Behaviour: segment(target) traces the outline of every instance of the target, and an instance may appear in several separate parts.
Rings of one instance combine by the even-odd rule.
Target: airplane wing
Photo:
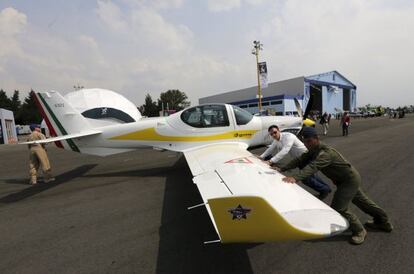
[[[61,136],[54,137],[41,140],[32,141],[19,143],[20,144],[38,144],[47,143],[65,140],[70,139],[79,138],[88,136],[95,135],[102,133],[102,131],[92,130],[90,131],[86,131],[78,133],[65,135]]]
[[[283,175],[271,168],[247,150],[247,146],[239,143],[223,143],[201,147],[183,152],[194,177],[193,180],[199,190],[213,224],[222,243],[237,242],[257,242],[287,240],[302,240],[326,237],[340,233],[347,229],[348,223],[340,214],[321,201],[298,185],[282,182]]]

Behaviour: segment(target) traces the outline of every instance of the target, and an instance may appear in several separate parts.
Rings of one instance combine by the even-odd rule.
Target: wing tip
[[[324,238],[338,234],[344,231],[346,228],[338,226],[335,229],[335,233],[332,233],[332,225],[329,231],[318,231],[297,226],[287,219],[267,202],[264,198],[255,196],[232,196],[230,197],[211,199],[208,201],[219,236],[223,243],[240,242],[260,242],[277,241],[300,240],[306,240]]]

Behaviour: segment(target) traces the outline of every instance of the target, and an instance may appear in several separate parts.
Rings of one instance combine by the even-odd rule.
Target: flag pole
[[[259,50],[262,50],[262,46],[263,46],[260,42],[255,40],[254,42],[253,40],[254,46],[252,52],[256,57],[256,67],[257,73],[258,91],[258,106],[259,112],[260,114],[262,109],[261,86],[260,80],[259,61],[259,57],[258,59],[259,54]]]

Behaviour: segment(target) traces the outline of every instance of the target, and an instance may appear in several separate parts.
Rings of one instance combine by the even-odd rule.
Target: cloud
[[[267,2],[271,2],[273,0],[208,0],[208,10],[212,12],[219,12],[230,11],[234,9],[238,9],[242,7],[243,5],[247,4],[251,6],[254,6],[261,5]]]
[[[176,8],[180,7],[183,3],[185,1],[181,0],[150,0],[145,2],[150,3],[153,7],[158,8],[166,9],[167,8]]]
[[[24,92],[34,88],[38,90],[59,90],[64,93],[72,90],[73,85],[108,88],[123,94],[137,104],[142,104],[146,93],[150,93],[154,99],[167,90],[177,88],[187,93],[194,105],[200,97],[255,85],[256,81],[254,58],[249,52],[252,46],[251,41],[259,39],[265,46],[259,57],[268,64],[270,81],[277,81],[299,76],[337,70],[358,86],[358,105],[370,104],[396,105],[414,100],[414,96],[411,92],[411,77],[409,68],[414,61],[414,57],[411,53],[414,43],[411,33],[414,28],[414,2],[402,0],[391,3],[387,1],[338,0],[334,2],[326,0],[290,1],[248,0],[211,2],[210,10],[204,10],[194,6],[192,1],[134,1],[130,0],[104,1],[98,0],[95,5],[81,10],[82,14],[74,20],[71,13],[63,14],[60,20],[67,22],[64,30],[59,22],[52,28],[46,28],[39,22],[42,15],[27,9],[6,8],[0,11],[0,79],[1,87],[10,93],[17,88]],[[204,18],[215,18],[206,24]]]
[[[193,35],[189,28],[184,25],[177,25],[177,26],[167,22],[159,13],[151,9],[140,9],[132,12],[130,20],[130,31],[136,41],[151,47],[175,50],[184,50],[189,47],[192,42]]]
[[[6,8],[0,12],[0,39],[4,44],[0,49],[0,79],[1,87],[9,93],[18,88],[23,94],[28,92],[32,88],[39,90],[47,90],[54,89],[68,91],[76,82],[87,83],[102,84],[102,79],[108,76],[110,70],[107,62],[103,56],[97,43],[93,37],[86,35],[80,35],[75,39],[60,37],[47,31],[43,31],[28,25],[26,15],[12,8]]]
[[[81,52],[85,55],[83,61],[91,66],[93,64],[94,67],[97,66],[101,68],[101,69],[105,68],[109,69],[110,65],[103,55],[101,50],[99,46],[94,37],[93,37],[86,35],[80,35],[78,38],[79,43],[78,45],[77,52]],[[90,68],[93,69],[93,67]]]
[[[0,65],[6,60],[2,59],[7,56],[16,55],[21,55],[22,53],[19,45],[17,41],[19,35],[23,33],[26,27],[27,22],[27,18],[25,14],[19,12],[15,9],[10,7],[3,9],[0,13],[0,39],[1,43],[0,52]]]
[[[9,52],[7,56],[8,64],[7,70],[0,70],[0,77],[5,89],[10,91],[17,89],[28,91],[32,88],[39,90],[59,90],[64,93],[71,90],[74,85],[78,84],[88,87],[100,87],[112,89],[122,93],[128,93],[127,97],[138,104],[142,102],[147,91],[155,98],[162,92],[172,88],[178,88],[192,92],[187,94],[195,104],[199,96],[209,88],[206,83],[219,81],[222,76],[237,70],[235,66],[222,61],[210,55],[197,52],[194,46],[194,35],[188,27],[182,24],[173,24],[169,22],[154,8],[140,7],[124,10],[110,1],[98,1],[95,12],[97,25],[102,27],[102,33],[95,33],[94,36],[80,32],[74,39],[65,35],[59,35],[46,29],[40,29],[29,26],[24,37],[15,38],[16,48],[23,48],[18,58],[12,58]],[[21,15],[26,18],[25,14],[17,13]]]
[[[371,2],[354,0],[350,1],[341,0],[333,2],[328,0],[308,1],[290,0],[275,8],[272,16],[258,29],[248,34],[259,33],[270,65],[269,78],[274,81],[302,75],[308,75],[333,70],[338,70],[358,86],[358,104],[375,103],[388,104],[385,100],[390,92],[398,89],[402,97],[409,92],[410,73],[407,69],[414,60],[414,55],[408,54],[414,46],[414,42],[410,34],[414,28],[413,10],[414,5],[400,2],[398,7],[378,1]],[[393,105],[398,104],[398,98],[393,98],[388,102]]]
[[[213,12],[218,12],[227,11],[231,10],[235,8],[239,8],[241,5],[241,0],[208,0],[208,9]]]
[[[260,5],[266,2],[266,1],[270,1],[268,0],[245,0],[246,3],[252,5]]]
[[[127,28],[127,24],[123,19],[122,13],[119,7],[114,4],[110,1],[97,1],[98,6],[95,11],[99,17],[111,30],[116,31],[126,31]]]
[[[213,56],[200,54],[194,55],[191,51],[186,54],[176,56],[156,62],[154,56],[142,57],[135,57],[128,61],[124,62],[119,74],[124,75],[124,81],[121,88],[116,90],[126,91],[134,90],[134,93],[130,93],[127,97],[134,101],[138,101],[142,102],[146,93],[150,93],[153,98],[158,98],[159,94],[170,89],[179,89],[187,94],[190,100],[194,104],[198,104],[198,98],[204,96],[209,92],[218,92],[212,88],[211,83],[220,83],[219,88],[224,90],[231,88],[233,76],[240,75],[241,68],[237,65],[225,62]]]
[[[123,2],[130,7],[135,8],[149,7],[157,9],[164,9],[177,8],[181,7],[184,2],[184,0],[122,0],[122,2]]]
[[[183,25],[178,25],[176,26],[168,22],[154,9],[146,7],[140,7],[132,9],[128,12],[121,12],[120,8],[111,2],[109,1],[98,1],[98,6],[96,12],[100,20],[106,25],[115,33],[121,34],[128,39],[131,38],[140,48],[145,45],[146,49],[142,48],[142,49],[147,51],[151,48],[157,49],[162,45],[163,50],[167,49],[172,50],[183,50],[191,43],[192,33],[189,28]],[[161,3],[165,1],[157,1]]]
[[[2,37],[7,36],[13,36],[18,34],[22,32],[27,23],[27,19],[26,15],[17,11],[16,9],[10,7],[3,9],[0,13],[0,34]]]

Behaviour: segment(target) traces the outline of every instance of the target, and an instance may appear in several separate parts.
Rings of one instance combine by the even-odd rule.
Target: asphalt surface
[[[200,203],[201,199],[184,158],[180,154],[155,151],[150,149],[102,158],[84,155],[51,147],[48,151],[57,182],[30,187],[28,183],[28,155],[26,146],[0,146],[0,273],[412,273],[414,268],[414,213],[414,186],[413,182],[414,172],[414,115],[403,119],[374,118],[354,120],[348,137],[342,137],[337,120],[333,120],[327,137],[323,137],[324,141],[338,149],[362,173],[363,187],[369,196],[389,213],[396,229],[391,233],[369,231],[366,241],[361,247],[348,244],[349,234],[322,240],[313,241],[223,245],[219,244],[203,245],[204,241],[217,239],[205,209],[201,208],[187,211],[187,207]],[[369,217],[353,207],[363,222]],[[264,147],[252,151],[259,154]],[[325,201],[331,202],[332,194]]]

